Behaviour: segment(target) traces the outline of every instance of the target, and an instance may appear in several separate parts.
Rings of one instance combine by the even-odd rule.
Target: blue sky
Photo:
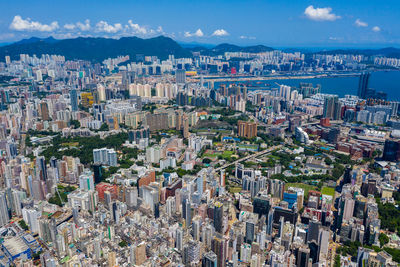
[[[102,36],[116,38],[123,36],[153,37],[161,34],[172,37],[179,42],[216,44],[226,42],[242,45],[261,44],[277,47],[380,47],[391,46],[400,47],[400,0],[338,0],[322,1],[284,0],[189,0],[185,1],[177,0],[164,1],[160,0],[57,0],[14,0],[12,1],[1,1],[0,7],[3,12],[0,22],[0,43],[9,42],[33,36],[44,37],[68,38],[80,36]]]

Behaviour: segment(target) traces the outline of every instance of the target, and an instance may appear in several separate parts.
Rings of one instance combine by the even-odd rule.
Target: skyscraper
[[[191,205],[189,200],[188,199],[184,199],[182,203],[182,216],[185,220],[185,223],[186,227],[189,227],[191,223],[192,218],[191,211]]]
[[[315,221],[310,221],[309,223],[309,227],[307,237],[307,242],[315,241],[317,244],[319,241],[319,237],[320,223]]]
[[[279,92],[279,96],[287,100],[291,99],[290,98],[291,88],[292,87],[284,85],[280,85]]]
[[[0,191],[0,225],[1,227],[8,223],[9,221],[9,215],[7,206],[6,195],[4,191]]]
[[[78,100],[77,91],[74,89],[73,88],[70,92],[71,108],[72,111],[78,111]]]
[[[186,71],[183,69],[180,69],[176,70],[176,83],[179,84],[185,84],[186,82]]]
[[[386,140],[385,142],[383,154],[383,159],[387,161],[399,161],[400,159],[400,141],[396,140]]]
[[[256,122],[252,122],[238,121],[238,136],[242,137],[251,138],[257,136],[257,124]]]
[[[310,249],[306,248],[301,248],[298,250],[297,257],[297,266],[302,267],[310,266],[309,265]]]
[[[200,259],[200,246],[198,242],[191,240],[184,246],[183,260],[186,265],[188,265],[192,263],[198,263]]]
[[[102,165],[100,163],[96,163],[94,164],[93,164],[94,180],[94,181],[96,184],[101,182],[102,176]]]
[[[358,91],[357,95],[361,98],[364,99],[367,97],[367,93],[369,82],[370,73],[362,73],[360,76],[359,82]]]
[[[202,267],[217,267],[217,256],[214,252],[210,251],[203,255],[202,263]]]
[[[183,232],[181,228],[179,228],[176,230],[175,247],[176,249],[180,251],[183,249]]]
[[[97,85],[97,90],[99,98],[99,100],[100,102],[105,101],[106,101],[106,90],[104,86],[100,84]]]
[[[334,120],[339,120],[340,118],[340,114],[341,106],[337,95],[330,95],[325,98],[323,112],[323,116],[324,118],[328,118]]]
[[[93,160],[95,164],[105,164],[111,166],[117,166],[117,155],[114,149],[111,149],[103,148],[101,149],[94,149],[93,152]]]
[[[48,105],[46,102],[41,102],[40,105],[40,109],[43,122],[44,121],[48,121],[50,119]]]
[[[218,234],[213,238],[211,248],[212,246],[212,250],[217,256],[217,266],[225,266],[226,259],[227,257],[226,253],[227,243],[225,239],[222,235]]]
[[[221,202],[217,202],[215,203],[214,212],[214,227],[217,232],[222,233],[223,229],[223,206]]]
[[[255,230],[255,226],[254,222],[248,221],[246,223],[245,241],[245,242],[251,245],[254,240]]]
[[[189,122],[187,114],[184,114],[182,120],[183,118],[183,134],[184,138],[188,138],[189,136]]]
[[[38,156],[36,159],[36,166],[38,175],[41,180],[46,181],[47,179],[47,170],[46,161],[44,156]]]

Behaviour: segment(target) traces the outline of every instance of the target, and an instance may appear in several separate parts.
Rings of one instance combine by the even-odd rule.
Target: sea
[[[358,75],[352,76],[340,76],[316,78],[298,79],[297,78],[281,80],[282,79],[258,81],[250,81],[250,87],[252,83],[256,87],[261,87],[265,89],[277,87],[276,83],[297,87],[300,82],[312,83],[314,85],[321,84],[321,93],[339,95],[339,97],[343,97],[346,95],[357,95],[359,79]],[[396,101],[400,101],[400,71],[394,70],[388,71],[377,71],[371,72],[369,83],[369,88],[384,92],[387,94],[387,100]],[[215,82],[214,86],[217,87],[219,83]]]

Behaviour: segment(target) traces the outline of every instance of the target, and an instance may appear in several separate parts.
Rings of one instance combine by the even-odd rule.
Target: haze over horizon
[[[168,36],[181,43],[217,44],[222,43],[230,43],[240,45],[250,45],[261,44],[273,47],[324,47],[329,48],[350,47],[355,48],[400,47],[399,6],[398,1],[390,0],[381,3],[376,0],[368,1],[296,1],[282,0],[260,1],[256,0],[246,1],[179,1],[165,1],[147,0],[110,2],[102,0],[81,2],[76,0],[60,1],[55,6],[50,0],[43,0],[29,5],[24,1],[19,0],[11,2],[2,2],[0,7],[7,12],[0,21],[0,43],[8,43],[35,36],[40,38],[52,36],[57,39],[73,38],[83,36],[118,38],[124,36],[133,36],[148,38],[160,35]]]

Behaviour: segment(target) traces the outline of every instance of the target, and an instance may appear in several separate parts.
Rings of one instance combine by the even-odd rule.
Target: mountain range
[[[27,54],[31,55],[35,54],[38,56],[42,54],[50,54],[63,55],[68,60],[72,60],[76,59],[87,60],[94,62],[100,62],[108,58],[116,58],[114,57],[129,55],[131,59],[135,59],[137,54],[156,56],[162,59],[168,58],[168,55],[173,54],[177,57],[191,57],[191,52],[181,46],[171,38],[161,36],[153,38],[145,39],[135,37],[123,37],[119,39],[84,37],[69,39],[58,40],[51,37],[43,39],[33,37],[29,39],[25,39],[12,44],[0,47],[0,59],[4,59],[7,54],[13,59],[18,59],[20,54]]]
[[[214,46],[197,44],[195,45],[181,45],[169,37],[161,36],[152,38],[146,39],[135,37],[123,37],[119,39],[114,39],[98,37],[80,37],[72,39],[65,39],[59,40],[52,37],[44,38],[33,37],[0,47],[0,60],[4,61],[7,55],[14,59],[19,59],[19,54],[27,54],[32,55],[51,54],[64,55],[67,60],[73,60],[77,59],[88,60],[94,62],[100,62],[108,58],[113,58],[124,55],[129,55],[133,61],[138,53],[147,56],[156,56],[161,59],[165,59],[172,54],[177,58],[187,57],[191,57],[193,52],[199,52],[203,55],[215,56],[224,54],[226,52],[245,52],[256,53],[269,51],[273,51],[274,48],[262,45],[246,46],[241,46],[225,43]],[[350,49],[323,51],[316,53],[333,54],[341,53],[346,54],[382,55],[383,56],[400,58],[400,49],[390,47],[379,49]]]

